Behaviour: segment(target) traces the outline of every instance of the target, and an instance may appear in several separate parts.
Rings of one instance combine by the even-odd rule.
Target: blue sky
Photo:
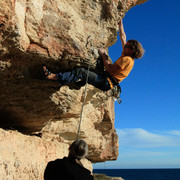
[[[93,168],[176,168],[180,168],[180,62],[179,58],[180,46],[180,16],[179,12],[180,2],[179,0],[175,0],[171,2],[168,0],[160,0],[156,1],[150,0],[144,4],[134,7],[128,12],[126,14],[123,21],[127,39],[135,39],[141,42],[145,50],[145,54],[143,58],[135,61],[135,65],[129,76],[121,83],[122,91],[121,97],[123,101],[120,105],[115,102],[115,125],[117,133],[119,137],[119,156],[117,160],[109,162],[95,164]],[[122,50],[120,41],[118,36],[118,40],[116,44],[109,48],[109,54],[114,63],[120,55]]]

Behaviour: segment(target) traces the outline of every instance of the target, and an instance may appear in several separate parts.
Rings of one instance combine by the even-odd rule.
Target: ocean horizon
[[[125,180],[180,180],[180,168],[159,168],[154,169],[155,168],[151,169],[94,169],[93,172],[95,174],[104,174],[108,176],[115,177],[120,177],[124,179]]]

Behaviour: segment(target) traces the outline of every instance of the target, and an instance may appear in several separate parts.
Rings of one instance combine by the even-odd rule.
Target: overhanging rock
[[[102,0],[104,1],[95,0],[91,1],[87,0],[60,0],[8,0],[0,2],[0,79],[1,83],[0,96],[0,127],[6,129],[17,130],[26,135],[32,135],[36,134],[40,137],[33,146],[38,149],[37,143],[54,142],[59,144],[59,152],[62,146],[67,147],[76,138],[84,90],[83,87],[77,90],[72,86],[68,86],[60,87],[57,82],[42,80],[42,64],[46,64],[53,72],[65,71],[73,68],[77,66],[87,67],[89,60],[89,54],[91,52],[88,46],[86,49],[87,38],[91,35],[94,48],[108,47],[116,42],[118,28],[117,23],[131,7],[145,2],[147,0]],[[89,159],[93,162],[98,162],[117,159],[118,153],[118,138],[114,126],[114,104],[112,99],[106,97],[106,94],[92,86],[88,85],[87,95],[80,133],[80,137],[87,141],[89,145]],[[12,155],[17,151],[15,145],[10,155],[1,157],[4,162],[12,163],[13,158],[18,159],[23,165],[28,168],[28,163],[23,164],[24,160],[17,156],[16,158]],[[11,136],[18,138],[18,135],[13,135],[12,131],[7,131],[8,135],[2,129],[4,142],[8,142],[7,138]],[[91,71],[99,71],[96,62],[96,57],[92,55]],[[31,136],[26,136],[21,134],[20,136],[30,142]],[[47,147],[42,150],[47,157]],[[37,177],[37,179],[42,178],[42,170]],[[65,149],[61,155],[66,155]],[[58,152],[53,158],[58,157]],[[20,144],[17,148],[23,147]],[[32,147],[32,142],[28,144]],[[47,158],[43,167],[46,165]],[[10,161],[9,156],[12,156]]]

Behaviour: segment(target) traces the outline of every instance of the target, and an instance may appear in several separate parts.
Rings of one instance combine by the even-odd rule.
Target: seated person
[[[54,161],[49,162],[45,170],[44,175],[44,180],[92,180],[94,179],[91,173],[88,169],[84,168],[80,160],[83,158],[85,158],[88,153],[88,146],[86,142],[82,140],[77,140],[73,142],[69,148],[69,153],[68,157],[64,157],[63,159],[57,159]]]

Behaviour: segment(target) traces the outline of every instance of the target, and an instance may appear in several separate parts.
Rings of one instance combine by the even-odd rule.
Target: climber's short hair
[[[144,54],[144,50],[145,51],[142,46],[141,43],[136,40],[128,40],[127,42],[129,43],[134,53],[133,52],[132,58],[135,59],[142,58]]]
[[[88,147],[87,143],[83,140],[80,139],[75,141],[70,145],[69,150],[69,155],[74,158],[81,159],[86,157],[88,153]]]

